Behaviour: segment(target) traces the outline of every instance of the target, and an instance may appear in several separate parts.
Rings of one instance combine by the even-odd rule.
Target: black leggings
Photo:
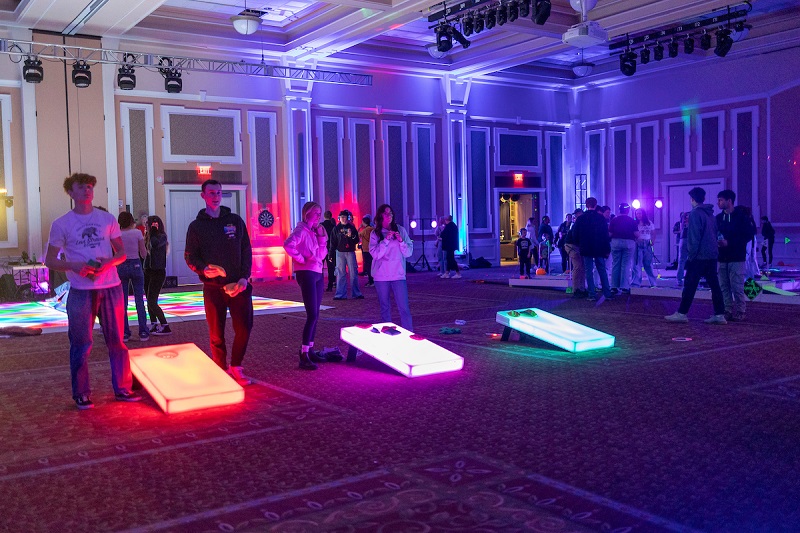
[[[165,281],[166,273],[166,269],[145,269],[145,290],[150,321],[153,325],[158,321],[163,325],[167,325],[167,320],[162,310],[158,304],[158,297]]]
[[[297,270],[295,274],[297,282],[300,287],[303,301],[307,316],[302,335],[302,345],[309,346],[314,340],[315,333],[324,289],[324,281],[323,274],[311,271],[301,270]]]

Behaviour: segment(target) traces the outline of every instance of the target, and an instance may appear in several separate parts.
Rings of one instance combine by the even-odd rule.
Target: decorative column
[[[448,180],[446,190],[450,193],[445,201],[459,228],[459,249],[466,252],[468,248],[469,224],[469,215],[468,211],[469,201],[469,179],[466,154],[467,146],[467,103],[471,86],[471,80],[463,80],[448,76],[444,78],[446,101],[446,123],[443,134],[443,142],[448,154],[444,159],[445,163],[445,174]]]

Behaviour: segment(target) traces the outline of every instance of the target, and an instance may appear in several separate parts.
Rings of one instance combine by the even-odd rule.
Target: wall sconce
[[[2,198],[5,200],[5,204],[7,208],[9,208],[13,207],[14,196],[8,196],[7,193],[7,189],[4,188],[0,188],[0,198]]]

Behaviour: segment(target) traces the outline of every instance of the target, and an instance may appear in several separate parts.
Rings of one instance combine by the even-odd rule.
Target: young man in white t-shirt
[[[95,176],[77,173],[64,179],[64,189],[74,202],[73,209],[52,223],[45,263],[51,269],[65,272],[70,283],[70,290],[67,302],[68,327],[70,343],[70,365],[73,397],[79,410],[94,408],[90,395],[88,359],[93,344],[92,333],[95,318],[100,314],[102,331],[109,353],[115,397],[118,401],[134,402],[142,399],[140,395],[132,391],[132,377],[128,350],[123,341],[123,293],[116,267],[126,260],[119,226],[113,215],[93,207]],[[63,250],[63,258],[58,257]]]

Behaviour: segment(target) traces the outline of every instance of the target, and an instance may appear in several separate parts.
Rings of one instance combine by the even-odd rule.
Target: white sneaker
[[[252,381],[244,376],[243,372],[243,368],[240,366],[231,366],[228,370],[229,375],[242,387],[252,384]]]
[[[664,317],[667,321],[674,322],[684,323],[688,322],[688,316],[685,314],[676,311],[676,312],[671,315],[668,315]]]
[[[457,279],[462,278],[462,275],[459,273],[457,273],[450,277],[454,278],[452,279]]]
[[[718,315],[714,315],[703,321],[707,324],[720,325],[724,325],[728,323],[723,313]]]
[[[449,279],[451,277],[448,271],[440,276],[443,279]]]

